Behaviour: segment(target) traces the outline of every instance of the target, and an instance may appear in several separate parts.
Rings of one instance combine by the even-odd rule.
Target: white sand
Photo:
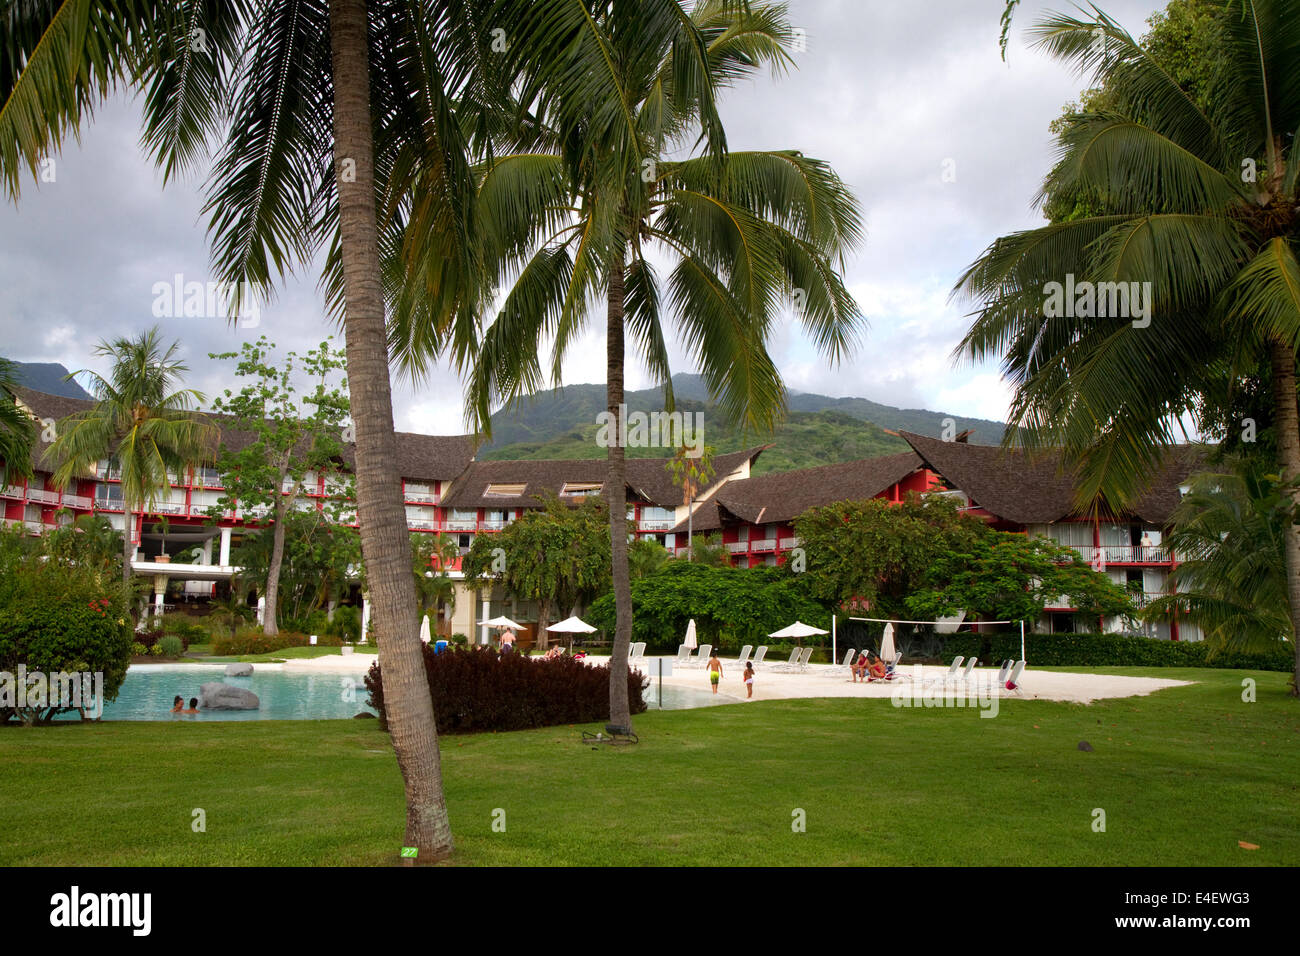
[[[1178,680],[1036,670],[1028,665],[1019,680],[1019,693],[994,684],[998,668],[975,668],[967,685],[956,682],[944,685],[937,682],[947,673],[947,667],[906,665],[900,669],[900,678],[891,682],[853,683],[848,669],[824,664],[810,666],[803,672],[784,671],[765,662],[756,669],[753,700],[835,697],[865,697],[888,698],[897,694],[909,696],[923,692],[955,697],[975,695],[1090,703],[1095,700],[1147,695],[1155,691],[1191,683]],[[702,667],[682,667],[674,665],[672,676],[662,678],[665,686],[710,690],[708,671]],[[724,673],[718,694],[744,700],[743,668],[738,668],[734,661],[722,660]],[[657,667],[649,657],[640,669],[657,680]]]

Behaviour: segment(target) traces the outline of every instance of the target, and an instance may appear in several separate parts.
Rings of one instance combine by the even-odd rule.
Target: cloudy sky
[[[1024,29],[1044,11],[1073,9],[1065,0],[1024,0],[1017,14],[1006,64],[998,51],[1000,0],[933,0],[925,4],[878,0],[791,0],[791,24],[805,31],[807,50],[796,54],[798,70],[779,79],[761,77],[732,90],[722,104],[731,148],[792,148],[829,161],[860,198],[867,226],[867,241],[848,264],[847,281],[871,326],[854,358],[829,369],[790,319],[772,346],[790,388],[994,419],[1004,418],[1009,396],[995,366],[953,365],[952,351],[966,329],[969,304],[948,299],[963,269],[998,235],[1042,223],[1030,203],[1052,158],[1048,125],[1086,83],[1024,44]],[[70,142],[54,162],[54,182],[25,183],[19,204],[0,205],[0,354],[22,361],[60,362],[71,369],[96,366],[90,351],[100,338],[135,334],[154,323],[152,285],[178,274],[205,282],[209,277],[200,181],[163,184],[138,147],[140,107],[124,96],[102,107],[78,144]],[[285,349],[306,350],[330,331],[310,269],[284,284],[256,328],[233,328],[216,319],[161,319],[164,332],[179,340],[192,370],[189,384],[212,395],[230,382],[207,353],[236,350],[240,341],[263,333]],[[442,434],[462,430],[461,382],[444,367],[419,388],[397,382],[395,415],[400,429]],[[603,314],[567,362],[564,383],[603,382]],[[1137,35],[1160,4],[1150,0],[1105,0],[1099,5]],[[629,388],[651,384],[635,362],[629,370]],[[694,371],[682,349],[673,347],[674,370]]]

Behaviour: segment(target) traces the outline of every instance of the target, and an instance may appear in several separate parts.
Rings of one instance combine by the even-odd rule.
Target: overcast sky
[[[1073,9],[1063,0],[1024,0],[1016,15],[1007,64],[997,50],[1002,0],[933,0],[925,4],[878,0],[791,0],[791,25],[806,31],[807,50],[796,54],[798,69],[779,80],[764,76],[728,92],[722,107],[731,148],[792,148],[829,161],[861,200],[868,238],[849,263],[846,280],[871,325],[855,357],[835,370],[826,366],[790,318],[772,348],[789,388],[994,419],[1004,419],[1010,395],[995,366],[954,366],[951,353],[967,327],[967,303],[947,301],[958,276],[994,238],[1043,222],[1030,204],[1052,159],[1048,125],[1085,82],[1024,45],[1024,29],[1044,11]],[[123,96],[100,109],[79,144],[69,143],[55,162],[53,183],[25,182],[19,205],[0,205],[0,354],[22,361],[60,362],[70,369],[95,366],[90,350],[100,338],[135,334],[154,323],[152,286],[177,274],[204,282],[210,277],[199,181],[163,185],[139,149],[139,105]],[[240,341],[263,333],[282,347],[304,351],[333,330],[324,318],[315,275],[305,274],[286,282],[255,328],[233,328],[217,319],[162,319],[163,332],[179,340],[192,370],[189,384],[211,395],[230,382],[207,353],[236,350]],[[461,383],[442,367],[419,389],[397,382],[394,411],[399,429],[437,433],[462,431]],[[604,382],[603,313],[571,354],[564,383]],[[1099,5],[1136,35],[1159,5],[1150,0],[1106,0]],[[627,376],[630,389],[652,384],[634,361]],[[673,347],[674,371],[695,371],[680,348]],[[945,162],[956,180],[944,182]]]

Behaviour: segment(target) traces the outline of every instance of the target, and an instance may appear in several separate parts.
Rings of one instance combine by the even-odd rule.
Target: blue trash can
[[[447,649],[448,644],[447,640],[439,639],[435,644],[435,653],[439,654],[443,652]]]

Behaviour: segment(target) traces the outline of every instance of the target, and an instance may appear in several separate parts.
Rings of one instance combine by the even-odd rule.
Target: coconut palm
[[[88,369],[72,374],[86,376],[96,405],[59,421],[56,437],[48,453],[54,467],[53,481],[59,487],[92,474],[98,461],[109,460],[120,468],[124,524],[122,547],[124,584],[131,581],[135,515],[153,511],[161,494],[171,492],[171,476],[214,459],[216,429],[193,409],[205,398],[193,389],[174,388],[188,368],[177,356],[178,342],[165,347],[157,326],[132,339],[120,338],[100,343],[93,353],[111,362],[107,377]]]
[[[625,450],[617,437],[623,417],[625,340],[628,334],[671,405],[670,371],[663,318],[671,317],[723,413],[753,429],[770,430],[784,407],[784,386],[765,345],[789,301],[817,345],[834,360],[847,352],[861,316],[839,275],[841,257],[861,236],[857,202],[827,164],[794,151],[727,152],[714,97],[731,82],[765,66],[784,68],[793,36],[782,5],[704,1],[687,9],[671,0],[626,4],[568,0],[507,1],[521,102],[538,105],[517,136],[516,152],[494,155],[477,169],[484,271],[512,286],[484,337],[470,377],[470,412],[486,427],[493,403],[520,399],[544,384],[540,351],[551,341],[551,376],[558,382],[561,363],[598,306],[605,310],[607,402],[614,440],[606,441],[616,623],[610,670],[611,724],[630,727],[625,669],[633,624],[627,552]],[[529,59],[549,36],[551,55]],[[661,278],[655,263],[665,261],[670,271]]]
[[[1243,458],[1188,480],[1189,490],[1171,516],[1172,529],[1164,542],[1181,558],[1171,577],[1180,592],[1153,602],[1143,614],[1149,620],[1162,620],[1172,613],[1184,613],[1199,624],[1208,640],[1222,649],[1248,651],[1274,647],[1294,634],[1287,607],[1284,543],[1288,522],[1289,500],[1276,475],[1257,459]]]
[[[12,389],[15,383],[16,366],[8,360],[0,358],[0,483],[7,482],[11,474],[17,476],[29,476],[32,472],[31,450],[36,438],[36,421],[18,405]]]
[[[333,313],[344,327],[356,446],[357,511],[389,706],[391,736],[405,783],[408,810],[405,845],[417,848],[419,862],[433,862],[451,853],[452,843],[442,793],[437,737],[416,628],[416,604],[395,450],[384,296],[407,318],[404,366],[418,374],[442,346],[449,329],[460,334],[461,354],[474,316],[473,190],[464,141],[493,101],[488,76],[492,0],[183,0],[38,0],[0,4],[0,178],[16,199],[22,168],[37,171],[43,158],[119,83],[144,92],[144,143],[168,177],[198,170],[216,142],[207,202],[217,277],[239,291],[228,304],[233,315],[294,266],[306,266],[327,246],[324,287]],[[398,300],[400,285],[419,281],[418,293]],[[408,251],[402,238],[408,225],[421,242]],[[463,131],[455,105],[471,116]]]
[[[1071,115],[1059,137],[1060,159],[1046,180],[1043,195],[1090,195],[1092,214],[999,238],[964,274],[957,289],[978,304],[974,322],[957,353],[976,360],[996,356],[1016,389],[1007,437],[1033,451],[1055,444],[1080,461],[1079,504],[1086,507],[1103,499],[1118,508],[1136,499],[1185,424],[1201,421],[1222,405],[1221,383],[1263,363],[1271,366],[1279,463],[1294,505],[1300,505],[1300,418],[1297,413],[1296,360],[1300,337],[1300,192],[1300,159],[1292,155],[1300,114],[1300,0],[1233,0],[1223,20],[1214,80],[1197,101],[1179,87],[1163,64],[1095,6],[1090,19],[1051,14],[1032,28],[1038,48],[1087,72],[1107,91],[1106,109]],[[1108,316],[1088,307],[1086,292],[1061,316],[1049,296],[1073,276],[1077,283],[1139,283],[1123,291],[1151,297],[1148,318],[1123,309],[1117,285],[1105,289]],[[1292,622],[1300,621],[1300,527],[1288,523],[1285,541],[1288,598]]]

